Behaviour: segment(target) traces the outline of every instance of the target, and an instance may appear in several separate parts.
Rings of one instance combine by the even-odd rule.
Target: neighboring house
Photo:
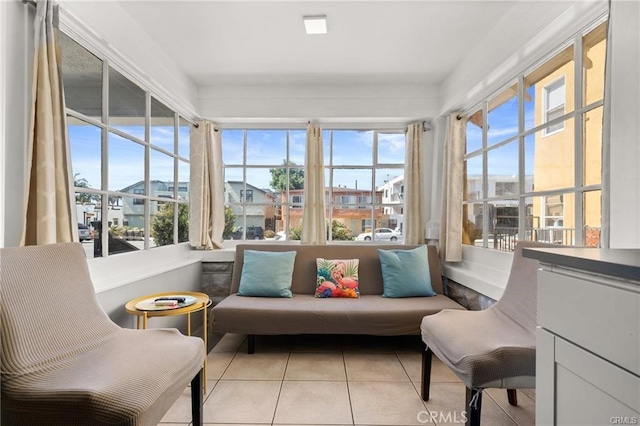
[[[351,231],[352,237],[369,229],[388,225],[388,215],[384,215],[381,208],[376,210],[375,223],[375,227],[372,223],[372,215],[370,206],[372,202],[371,195],[371,190],[365,190],[342,187],[333,187],[331,191],[331,202],[328,188],[325,189],[325,202],[327,208],[332,206],[332,219],[345,225]],[[303,189],[297,189],[295,190],[289,190],[289,202],[291,206],[289,210],[289,224],[290,228],[299,227],[302,223],[303,209],[302,209],[304,198]],[[375,191],[376,204],[379,204],[381,199],[381,191]],[[287,207],[283,204],[281,214],[284,219],[285,211]],[[284,229],[284,224],[278,224],[278,230]],[[281,199],[284,203],[286,195],[281,193]]]
[[[129,227],[144,228],[144,198],[122,197],[122,208],[124,219]],[[174,198],[175,183],[156,180],[151,180],[150,185],[149,197]],[[129,193],[135,195],[145,195],[144,182],[140,181],[136,183],[120,190],[120,192]],[[178,199],[183,199],[188,200],[189,196],[189,182],[178,182],[177,190],[178,194]],[[162,208],[163,202],[156,200],[150,200],[150,212],[152,216]]]
[[[377,188],[377,190],[382,196],[383,214],[387,219],[387,223],[382,223],[380,227],[385,227],[402,231],[403,227],[404,193],[404,174],[393,178],[387,181],[382,185]]]
[[[276,211],[275,206],[276,197],[274,193],[267,189],[262,189],[247,183],[245,188],[242,181],[229,181],[225,183],[225,205],[230,205],[236,217],[234,224],[234,228],[255,226],[261,227],[265,230],[270,229],[275,231],[275,217]],[[243,213],[246,214],[246,222],[243,221]]]

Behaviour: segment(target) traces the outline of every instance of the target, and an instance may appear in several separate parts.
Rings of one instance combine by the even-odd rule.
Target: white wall
[[[611,18],[613,34],[609,43],[609,52],[612,62],[611,85],[610,89],[611,101],[611,131],[610,154],[611,162],[610,185],[610,248],[640,248],[640,62],[640,4],[636,1],[627,1],[613,0],[612,5]]]
[[[2,125],[0,129],[0,180],[2,196],[2,204],[0,204],[0,246],[17,246],[20,241],[24,219],[24,196],[26,181],[25,165],[26,160],[27,131],[29,123],[29,115],[31,92],[31,78],[33,47],[32,23],[35,9],[26,6],[17,0],[3,1],[0,7],[0,53],[0,79],[2,92],[0,110]]]
[[[220,123],[239,122],[298,121],[317,120],[321,123],[340,121],[400,122],[404,124],[410,121],[432,117],[437,114],[440,102],[439,98],[438,87],[414,84],[356,83],[348,85],[322,86],[312,84],[280,85],[247,85],[239,86],[213,85],[199,88],[197,104],[200,115]]]

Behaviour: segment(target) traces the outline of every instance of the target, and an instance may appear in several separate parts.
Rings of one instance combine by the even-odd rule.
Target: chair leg
[[[421,390],[421,394],[423,401],[429,400],[430,392],[431,366],[432,368],[432,357],[433,353],[429,347],[425,345],[422,355],[422,371]]]
[[[255,335],[251,334],[246,337],[248,337],[247,344],[247,353],[250,354],[254,354],[255,350]]]
[[[507,393],[508,399],[509,404],[513,406],[517,406],[517,396],[516,389],[507,389]]]
[[[466,388],[466,421],[465,426],[480,426],[481,414],[482,390],[476,389]]]
[[[203,424],[203,369],[201,369],[192,380],[191,385],[191,392],[192,414],[192,426],[202,426]]]

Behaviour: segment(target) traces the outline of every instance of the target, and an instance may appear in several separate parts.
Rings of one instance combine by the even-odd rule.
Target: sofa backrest
[[[416,245],[380,244],[365,243],[361,244],[344,244],[306,245],[286,243],[276,244],[241,244],[236,247],[235,261],[232,278],[231,293],[238,292],[245,250],[270,251],[278,252],[291,251],[297,251],[295,261],[292,282],[292,292],[299,294],[314,294],[316,285],[316,258],[335,259],[359,259],[359,289],[361,295],[379,295],[383,293],[381,268],[377,249],[411,249],[419,246]],[[443,290],[439,256],[435,246],[428,246],[428,258],[432,287],[436,293],[442,294]]]

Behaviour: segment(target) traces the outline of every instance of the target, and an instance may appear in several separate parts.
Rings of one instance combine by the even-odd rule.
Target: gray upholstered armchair
[[[507,388],[509,404],[517,406],[516,388],[535,388],[535,366],[536,344],[535,340],[537,275],[538,261],[522,257],[522,247],[543,247],[549,244],[533,242],[519,242],[515,248],[513,261],[507,285],[502,298],[488,309],[481,311],[446,310],[423,318],[421,326],[422,339],[426,347],[423,355],[421,397],[427,402],[429,395],[432,354],[436,354],[460,379],[466,386],[467,426],[480,426],[482,390],[486,388]]]
[[[193,425],[202,424],[202,370],[205,354],[203,340],[185,336],[172,329],[138,330],[123,329],[111,321],[97,301],[82,246],[78,242],[2,249],[0,253],[1,322],[2,356],[1,412],[3,425],[156,425],[191,382]]]

